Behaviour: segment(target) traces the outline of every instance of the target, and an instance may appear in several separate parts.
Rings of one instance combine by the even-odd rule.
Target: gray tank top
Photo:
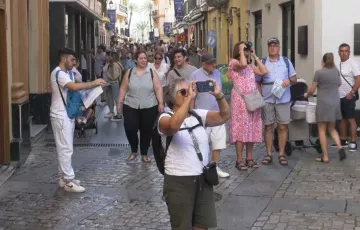
[[[153,82],[151,75],[150,68],[148,66],[146,70],[142,76],[137,76],[136,72],[136,68],[133,68],[129,81],[128,90],[124,103],[130,107],[136,109],[142,109],[154,107],[158,104],[154,89]]]

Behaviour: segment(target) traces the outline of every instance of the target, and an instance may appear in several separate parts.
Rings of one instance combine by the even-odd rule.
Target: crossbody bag
[[[342,77],[352,89],[353,85],[350,84],[348,80],[344,77],[341,71],[341,61],[340,63],[340,72],[339,70],[341,77],[342,75]],[[354,95],[357,101],[358,99],[359,101],[359,93],[357,90],[354,94]]]
[[[262,96],[258,90],[256,89],[252,92],[248,94],[242,94],[238,88],[234,85],[233,84],[233,88],[237,94],[243,98],[247,109],[250,113],[251,112],[255,111],[265,106],[265,102]]]
[[[203,176],[208,185],[215,186],[219,184],[218,174],[217,176],[216,162],[210,162],[210,163],[206,165],[203,163],[203,159],[199,145],[197,139],[194,134],[193,131],[195,128],[201,125],[204,129],[202,122],[200,125],[195,126],[191,128],[188,128],[184,122],[185,129],[188,130],[189,133],[193,142],[194,147],[198,158],[200,160],[204,167],[203,168]]]

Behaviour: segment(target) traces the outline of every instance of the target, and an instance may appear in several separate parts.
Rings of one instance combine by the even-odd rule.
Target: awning
[[[203,16],[200,17],[194,20],[189,22],[190,25],[196,24],[204,20],[206,18]]]

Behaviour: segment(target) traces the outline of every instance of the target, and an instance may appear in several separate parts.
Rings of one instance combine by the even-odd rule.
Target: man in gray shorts
[[[262,94],[266,103],[265,107],[263,109],[263,120],[265,127],[265,141],[267,154],[261,163],[265,165],[272,163],[273,134],[274,132],[274,123],[277,122],[279,153],[278,160],[281,165],[287,165],[288,163],[285,157],[285,147],[287,140],[288,133],[287,132],[287,126],[290,122],[290,103],[291,97],[289,85],[296,83],[297,79],[295,70],[291,62],[288,58],[279,55],[280,47],[280,41],[276,38],[272,38],[268,40],[268,48],[269,56],[262,60],[268,71],[267,75],[257,77],[257,81],[262,90]],[[282,87],[286,88],[286,89],[282,96],[279,98],[272,94],[272,88],[276,80],[282,80]]]

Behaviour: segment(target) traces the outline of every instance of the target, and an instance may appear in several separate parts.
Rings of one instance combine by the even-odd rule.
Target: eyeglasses
[[[162,60],[162,58],[160,57],[155,57],[155,60]]]
[[[178,94],[180,92],[181,95],[185,97],[187,94],[187,89],[184,88],[177,91]]]

